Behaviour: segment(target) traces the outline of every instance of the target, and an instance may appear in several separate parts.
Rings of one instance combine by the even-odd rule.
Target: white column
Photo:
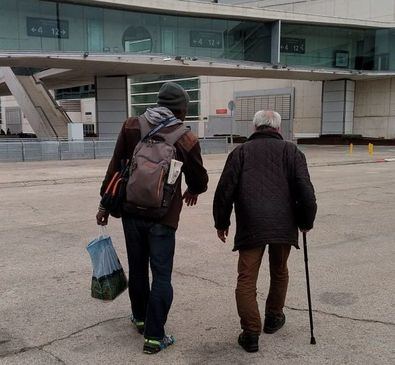
[[[335,81],[325,81],[323,85],[322,112],[322,134],[353,134],[354,103],[355,87],[355,82],[350,80],[337,80]]]
[[[117,139],[120,130],[123,123],[128,117],[128,105],[127,84],[127,76],[117,76],[113,77],[96,77],[96,110],[97,130],[100,139]]]

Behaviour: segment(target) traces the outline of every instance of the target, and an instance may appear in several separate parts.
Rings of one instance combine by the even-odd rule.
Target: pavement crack
[[[337,314],[332,312],[328,312],[320,310],[313,310],[313,312],[325,315],[332,316],[337,318],[350,320],[360,322],[381,324],[391,326],[395,326],[395,322],[388,322],[377,320],[370,319],[358,318],[347,316]],[[308,312],[308,309],[304,308],[300,308],[288,306],[287,305],[284,307],[290,310],[305,312]]]
[[[38,213],[40,210],[32,205],[28,204],[24,202],[25,203],[22,203],[24,206],[30,209],[35,213]]]
[[[200,276],[197,275],[184,273],[180,271],[174,270],[173,271],[173,272],[181,276],[187,277],[191,277],[194,278],[208,282],[209,282],[216,285],[221,287],[225,287],[224,285],[220,283],[210,279]]]
[[[66,340],[85,331],[100,325],[106,323],[117,320],[128,318],[130,316],[119,316],[121,317],[116,317],[100,321],[86,327],[81,328],[65,336],[57,338],[43,344],[34,346],[28,346],[17,349],[0,355],[0,358],[3,358],[34,350],[38,350],[46,352],[54,357],[59,361],[65,364],[65,362],[44,348],[50,346],[55,343],[61,341]]]
[[[63,337],[62,337],[52,340],[49,342],[39,346],[40,349],[45,348],[43,347],[51,346],[53,343],[61,341],[66,340],[87,330],[93,328],[102,324],[117,320],[128,318],[130,316],[119,316],[121,317],[116,317],[97,322],[89,326],[85,327],[84,327],[69,334]]]
[[[62,364],[66,365],[66,362],[48,350],[42,349],[40,350],[48,354],[52,357],[56,359],[60,364]]]
[[[395,323],[377,320],[370,319],[358,318],[347,316],[341,315],[336,313],[319,310],[313,310],[313,312],[324,315],[332,316],[337,318],[344,319],[361,322],[368,323],[373,323],[391,326],[395,326]],[[186,277],[190,277],[209,282],[223,288],[229,288],[229,286],[220,283],[210,279],[196,275],[191,274],[187,274],[180,271],[174,270],[173,272],[182,276]],[[308,311],[308,309],[289,306],[284,307],[290,310],[306,312]],[[264,293],[257,292],[260,296],[264,296]]]

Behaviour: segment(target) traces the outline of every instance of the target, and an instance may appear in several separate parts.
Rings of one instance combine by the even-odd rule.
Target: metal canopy
[[[358,80],[387,78],[395,76],[395,72],[354,71],[339,69],[315,69],[248,62],[230,62],[199,59],[194,60],[190,59],[165,57],[157,55],[118,55],[55,53],[42,54],[38,53],[0,53],[0,66],[39,68],[49,69],[37,74],[45,83],[49,89],[62,88],[93,83],[96,76],[128,75],[129,76],[145,74],[166,74],[220,76],[262,78],[306,80],[316,81],[345,79]],[[2,84],[0,88],[0,95],[9,95],[8,89]]]

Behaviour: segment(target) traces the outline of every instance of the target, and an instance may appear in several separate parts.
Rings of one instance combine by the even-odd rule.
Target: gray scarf
[[[170,117],[175,116],[174,115],[168,108],[160,106],[156,106],[158,107],[151,108],[147,108],[147,109],[144,115],[150,124],[154,125],[158,125],[166,119]],[[177,124],[184,123],[180,120],[178,119],[170,123],[166,126],[172,126]]]

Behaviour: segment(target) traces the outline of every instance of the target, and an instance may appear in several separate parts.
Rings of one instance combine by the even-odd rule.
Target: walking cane
[[[303,236],[304,256],[305,265],[306,277],[307,291],[309,315],[310,322],[311,340],[311,344],[315,346],[316,342],[313,331],[313,321],[312,308],[311,299],[310,286],[309,273],[308,264],[307,245],[306,232],[303,232]]]

